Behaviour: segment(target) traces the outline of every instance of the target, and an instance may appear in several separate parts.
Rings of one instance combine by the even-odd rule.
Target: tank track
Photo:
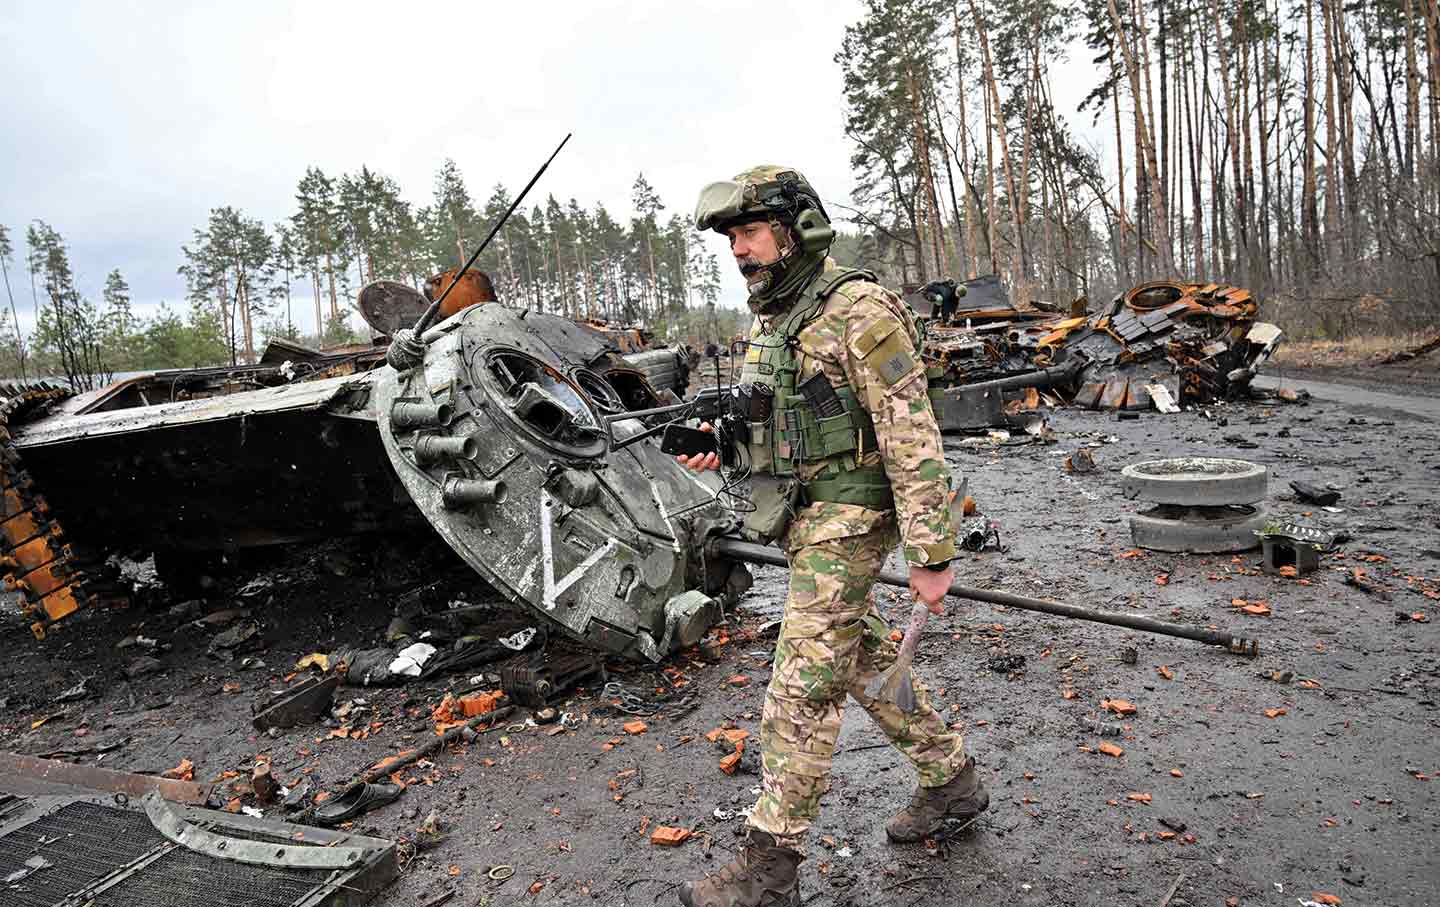
[[[0,384],[0,563],[5,591],[20,593],[20,606],[37,640],[45,637],[48,627],[79,610],[122,599],[102,594],[105,583],[94,578],[94,566],[66,540],[65,532],[27,472],[12,437],[11,425],[36,415],[73,394],[68,388],[45,382],[22,384]]]

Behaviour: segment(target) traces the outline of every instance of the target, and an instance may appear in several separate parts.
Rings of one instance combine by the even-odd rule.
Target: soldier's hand
[[[949,587],[953,581],[953,569],[948,564],[943,571],[935,571],[919,566],[910,566],[908,574],[910,589],[914,597],[925,604],[931,613],[938,616],[944,614],[944,600]]]
[[[718,469],[720,462],[720,455],[714,451],[709,453],[690,455],[677,455],[677,461],[688,468],[697,472]],[[699,430],[705,432],[713,432],[713,426],[707,422],[699,425]]]

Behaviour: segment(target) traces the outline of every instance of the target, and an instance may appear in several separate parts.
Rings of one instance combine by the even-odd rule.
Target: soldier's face
[[[747,278],[760,268],[778,261],[780,257],[779,244],[771,224],[765,221],[754,221],[733,226],[727,230],[732,253],[741,272]]]

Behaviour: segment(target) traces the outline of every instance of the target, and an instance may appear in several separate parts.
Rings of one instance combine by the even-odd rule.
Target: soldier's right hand
[[[720,462],[719,454],[715,452],[691,455],[677,455],[677,461],[688,468],[697,472],[718,469]],[[705,432],[713,432],[713,426],[707,422],[699,425],[699,430]]]

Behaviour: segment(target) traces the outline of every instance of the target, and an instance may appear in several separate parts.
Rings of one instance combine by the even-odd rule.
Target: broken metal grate
[[[324,883],[330,873],[324,870],[286,870],[245,865],[211,858],[182,848],[170,851],[151,864],[96,897],[93,902],[94,907],[268,907],[292,907]]]
[[[302,869],[249,864],[206,854],[166,840],[143,811],[85,800],[68,801],[51,812],[28,821],[23,810],[53,808],[39,799],[21,807],[20,824],[0,822],[0,907],[296,907],[328,907],[335,904],[364,905],[395,876],[395,845],[383,840],[262,822],[203,809],[192,812],[190,820],[235,843],[245,840],[324,847],[343,841],[359,848],[360,862],[347,869]],[[44,858],[45,866],[26,865],[37,856]]]
[[[25,867],[26,860],[39,854],[52,864],[13,883],[0,883],[0,902],[9,907],[49,907],[165,843],[144,814],[83,802],[69,804],[51,814],[19,828],[0,839],[0,881]]]

